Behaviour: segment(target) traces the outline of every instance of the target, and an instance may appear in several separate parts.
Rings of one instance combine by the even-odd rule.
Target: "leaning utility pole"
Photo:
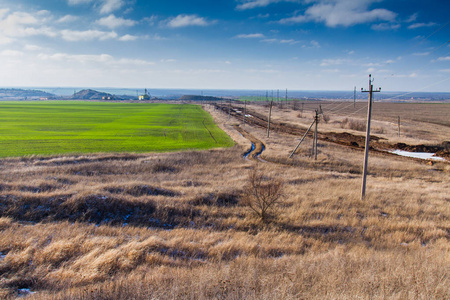
[[[315,124],[315,119],[313,122],[305,133],[303,137],[302,137],[300,141],[290,155],[289,158],[293,158],[292,157],[300,146],[301,144],[304,140],[314,124]]]
[[[381,87],[377,90],[373,90],[372,79],[370,74],[369,77],[369,91],[366,91],[361,88],[361,92],[368,92],[369,94],[368,114],[367,115],[367,125],[365,148],[365,154],[363,172],[362,184],[361,195],[361,200],[365,199],[366,181],[368,162],[369,149],[370,133],[371,118],[372,108],[373,96],[371,95],[375,92],[381,92]]]

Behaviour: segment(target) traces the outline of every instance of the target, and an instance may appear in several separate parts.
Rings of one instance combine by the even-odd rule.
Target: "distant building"
[[[150,96],[148,93],[147,89],[145,89],[145,91],[144,95],[140,95],[139,98],[139,100],[150,100],[151,97]]]
[[[114,96],[104,96],[103,95],[102,100],[115,100]]]

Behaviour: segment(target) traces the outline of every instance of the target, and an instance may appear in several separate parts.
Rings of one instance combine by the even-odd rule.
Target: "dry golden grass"
[[[450,299],[450,256],[449,163],[428,164],[414,160],[378,153],[371,153],[367,197],[363,202],[359,198],[362,151],[324,142],[320,142],[318,162],[310,158],[309,139],[292,160],[287,158],[299,138],[274,132],[268,140],[265,130],[246,126],[246,130],[266,144],[265,163],[245,160],[241,157],[249,143],[232,128],[236,121],[208,108],[222,128],[238,142],[234,148],[195,152],[144,154],[113,154],[71,157],[36,157],[0,160],[0,298],[11,299],[31,291],[28,299],[357,299]],[[285,196],[277,207],[277,218],[267,224],[261,223],[243,203],[242,192],[248,182],[248,176],[256,166],[270,178],[276,178],[283,182]],[[285,109],[285,118],[294,113]]]

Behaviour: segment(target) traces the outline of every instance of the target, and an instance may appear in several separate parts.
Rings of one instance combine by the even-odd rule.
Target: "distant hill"
[[[116,95],[108,93],[96,91],[97,90],[88,89],[86,89],[81,91],[74,94],[70,99],[77,100],[136,100],[136,96],[124,95]]]
[[[74,94],[71,98],[71,99],[84,100],[101,100],[105,98],[106,99],[115,99],[113,94],[106,93],[97,91],[90,89],[85,89]]]
[[[0,89],[0,99],[8,100],[9,99],[13,100],[24,99],[29,99],[48,98],[53,98],[57,95],[38,90],[34,90],[14,89]]]

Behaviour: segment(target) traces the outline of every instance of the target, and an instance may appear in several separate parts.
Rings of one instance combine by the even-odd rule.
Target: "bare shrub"
[[[345,118],[341,123],[340,127],[343,128],[359,131],[365,131],[366,129],[366,124],[364,121],[351,119]]]
[[[266,223],[276,217],[276,207],[280,202],[283,197],[283,181],[266,177],[261,171],[255,168],[251,171],[247,180],[247,184],[245,185],[242,193],[243,195],[241,203],[247,207],[264,223]]]
[[[323,114],[322,116],[325,123],[328,123],[330,120],[331,119],[329,115]]]

